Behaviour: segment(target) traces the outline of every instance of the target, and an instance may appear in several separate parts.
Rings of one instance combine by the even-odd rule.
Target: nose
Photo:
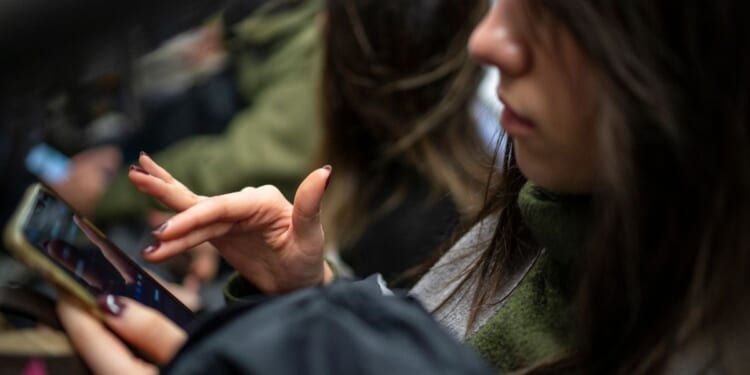
[[[530,50],[517,31],[512,29],[512,22],[508,22],[508,15],[505,11],[505,1],[498,1],[474,30],[469,42],[469,49],[472,56],[481,63],[497,67],[503,77],[510,77],[522,75],[530,68],[531,64]]]

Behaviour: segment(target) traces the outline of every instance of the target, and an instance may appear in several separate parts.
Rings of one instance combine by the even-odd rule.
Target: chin
[[[580,182],[572,168],[564,168],[557,159],[555,162],[536,157],[516,148],[516,159],[520,170],[527,180],[551,192],[562,194],[587,194],[591,192],[590,184]]]

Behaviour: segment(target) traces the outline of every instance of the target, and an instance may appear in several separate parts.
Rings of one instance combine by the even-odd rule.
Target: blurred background
[[[150,1],[36,0],[0,0],[0,140],[0,222],[4,226],[28,185],[42,177],[54,180],[69,157],[83,150],[105,144],[120,146],[125,161],[133,161],[140,150],[157,150],[190,134],[221,132],[235,109],[234,93],[222,50],[212,45],[215,31],[209,21],[224,4],[215,0]],[[22,284],[34,276],[9,258],[4,248],[0,250],[0,285]],[[110,237],[124,248],[134,248],[130,234],[117,232],[116,228]]]

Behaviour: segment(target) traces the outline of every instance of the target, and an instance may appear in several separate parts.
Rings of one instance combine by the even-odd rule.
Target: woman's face
[[[498,89],[498,95],[505,106],[501,121],[503,128],[512,137],[516,158],[521,170],[529,180],[550,190],[561,193],[590,193],[595,183],[596,135],[594,124],[597,101],[591,75],[586,62],[567,30],[550,25],[549,21],[531,20],[522,8],[524,0],[499,0],[473,32],[469,47],[473,56],[481,62],[499,68],[501,79]]]

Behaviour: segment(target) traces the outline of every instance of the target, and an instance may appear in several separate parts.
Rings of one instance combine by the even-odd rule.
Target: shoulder
[[[451,264],[460,259],[468,257],[474,258],[482,250],[488,247],[496,230],[497,222],[497,215],[490,215],[476,224],[459,239],[436,264],[434,268],[439,268]]]

